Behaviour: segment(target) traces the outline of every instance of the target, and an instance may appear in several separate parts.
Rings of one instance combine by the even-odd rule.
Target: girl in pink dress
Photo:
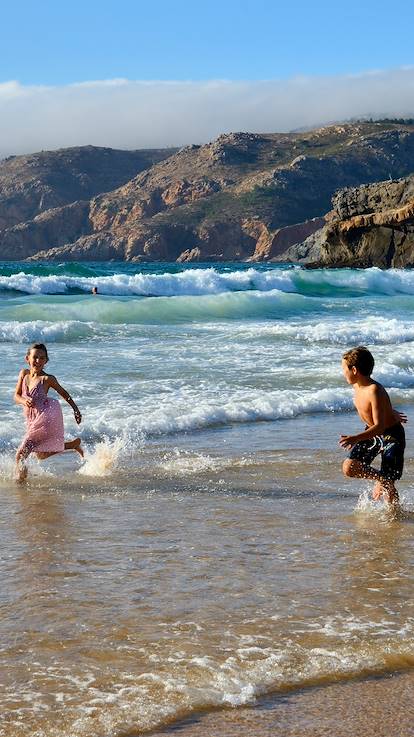
[[[80,438],[65,442],[64,437],[63,416],[59,401],[48,396],[49,388],[53,389],[68,402],[74,412],[75,421],[79,424],[82,418],[79,409],[69,394],[58,382],[56,377],[45,373],[43,369],[48,360],[48,355],[46,345],[38,343],[31,346],[25,356],[30,369],[22,369],[19,374],[14,397],[15,401],[23,406],[26,420],[27,432],[16,454],[16,477],[18,481],[24,481],[27,477],[27,468],[25,462],[31,452],[35,452],[39,459],[43,459],[66,450],[76,450],[83,458],[83,452]]]

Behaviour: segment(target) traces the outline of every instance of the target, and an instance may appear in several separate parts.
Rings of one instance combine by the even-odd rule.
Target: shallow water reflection
[[[0,529],[2,552],[1,634],[3,664],[1,710],[6,716],[0,728],[1,737],[53,737],[136,734],[203,709],[250,703],[259,695],[404,667],[414,662],[414,605],[409,577],[414,557],[411,520],[396,520],[367,502],[357,507],[357,489],[341,479],[328,451],[302,452],[302,464],[298,466],[294,451],[243,450],[229,455],[215,448],[211,434],[191,453],[155,444],[141,455],[141,474],[120,469],[116,477],[34,476],[26,489],[11,487],[1,489],[4,513]]]

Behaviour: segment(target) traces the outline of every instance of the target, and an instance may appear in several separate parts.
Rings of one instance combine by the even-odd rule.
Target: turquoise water
[[[83,438],[92,443],[102,436],[118,440],[195,431],[217,425],[275,420],[328,411],[342,412],[351,409],[351,397],[338,369],[341,353],[351,345],[366,344],[374,350],[377,360],[377,378],[390,387],[396,402],[411,403],[414,397],[413,339],[414,272],[369,270],[310,271],[280,266],[235,264],[182,267],[175,264],[112,264],[4,265],[0,268],[0,338],[3,347],[2,408],[8,418],[0,432],[3,448],[15,446],[22,431],[19,410],[10,403],[10,394],[28,344],[37,340],[48,344],[51,357],[49,368],[78,399],[84,411]],[[91,296],[92,286],[98,286],[99,295]]]
[[[0,698],[0,737],[131,737],[201,710],[252,703],[261,694],[411,666],[414,661],[414,610],[409,584],[414,557],[411,510],[414,502],[411,430],[409,421],[406,474],[400,488],[406,518],[392,521],[383,506],[368,502],[368,484],[342,479],[339,433],[356,431],[360,424],[352,409],[352,393],[340,373],[341,354],[352,345],[366,344],[376,356],[375,377],[387,386],[395,406],[411,415],[414,398],[414,271],[308,270],[278,265],[225,264],[6,264],[0,265],[0,337],[3,361],[0,376],[0,489],[3,511],[0,534],[2,588],[0,633],[5,667]],[[87,454],[83,465],[74,454],[30,464],[28,485],[22,489],[13,483],[13,454],[23,434],[21,410],[12,400],[15,382],[30,342],[46,342],[50,358],[48,368],[76,400],[84,416],[80,432]],[[63,407],[68,439],[79,433],[69,407]]]

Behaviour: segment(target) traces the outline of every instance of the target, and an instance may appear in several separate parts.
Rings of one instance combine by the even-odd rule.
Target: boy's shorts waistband
[[[404,428],[401,423],[397,423],[392,426],[388,428],[383,431],[382,436],[384,438],[390,437],[397,441],[405,446],[405,433]]]
[[[386,438],[384,437],[390,437],[399,442],[405,445],[405,431],[403,425],[400,423],[396,423],[383,431],[378,437]],[[365,430],[369,429],[369,425],[365,425]]]

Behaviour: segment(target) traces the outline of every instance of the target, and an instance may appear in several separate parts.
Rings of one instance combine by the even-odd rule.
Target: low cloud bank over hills
[[[0,83],[0,157],[62,147],[92,144],[127,149],[155,148],[207,142],[222,133],[233,131],[263,132],[282,131],[364,116],[381,117],[412,117],[414,113],[414,67],[335,77],[298,77],[287,80],[251,81],[241,82],[214,80],[205,82],[108,80],[86,82],[59,87],[25,86],[15,81]]]

